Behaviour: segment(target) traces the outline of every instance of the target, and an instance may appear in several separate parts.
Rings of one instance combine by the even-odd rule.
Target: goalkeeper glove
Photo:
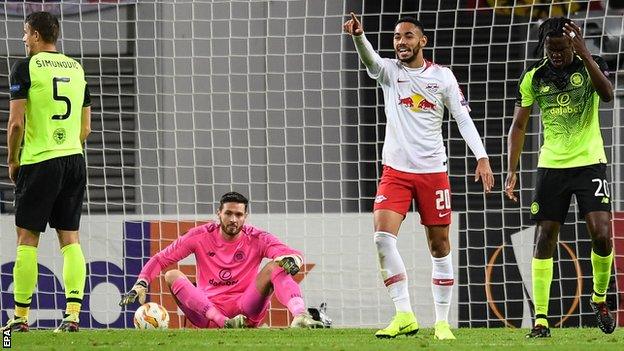
[[[146,280],[138,280],[129,292],[125,293],[122,297],[121,301],[119,302],[119,306],[123,306],[134,302],[138,297],[138,301],[140,304],[144,304],[146,299],[146,294],[148,286]]]
[[[302,257],[292,254],[294,255],[290,255],[278,256],[273,260],[278,263],[278,265],[284,269],[287,273],[294,276],[298,273],[303,263]]]

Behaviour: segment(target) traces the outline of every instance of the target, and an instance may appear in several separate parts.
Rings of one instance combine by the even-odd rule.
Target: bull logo
[[[405,98],[399,98],[399,102],[398,104],[410,109],[411,111],[416,112],[430,110],[436,110],[436,104],[427,100],[426,98],[419,94],[415,94]]]

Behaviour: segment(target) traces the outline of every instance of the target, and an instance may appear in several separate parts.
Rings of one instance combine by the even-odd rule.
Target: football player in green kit
[[[605,301],[613,260],[611,225],[611,203],[606,175],[606,158],[600,129],[598,109],[600,101],[609,102],[614,98],[613,87],[608,78],[608,69],[604,60],[597,56],[592,56],[586,46],[579,27],[568,18],[548,18],[539,28],[539,49],[543,49],[545,56],[525,71],[520,79],[518,96],[512,125],[508,137],[508,165],[505,192],[510,199],[517,201],[513,191],[517,180],[516,171],[523,145],[526,127],[534,102],[539,106],[544,135],[538,163],[537,181],[531,208],[531,218],[537,222],[532,268],[532,290],[535,309],[535,323],[527,338],[549,337],[548,306],[553,270],[553,255],[556,248],[559,231],[566,218],[572,195],[576,197],[580,217],[585,219],[592,242],[591,260],[593,273],[593,293],[589,303],[597,318],[597,324],[604,333],[611,334],[615,328],[615,321]]]
[[[15,220],[17,235],[17,252],[13,271],[15,311],[14,316],[3,329],[15,331],[28,331],[28,318],[30,305],[38,276],[37,249],[41,232],[45,231],[47,224],[56,229],[63,258],[63,282],[66,298],[66,310],[63,320],[55,332],[78,331],[79,318],[86,278],[85,258],[79,243],[79,227],[86,180],[86,167],[83,155],[83,144],[90,132],[90,98],[83,69],[80,63],[56,51],[56,43],[59,33],[59,21],[49,12],[34,12],[25,18],[23,39],[29,56],[15,63],[10,73],[10,110],[7,133],[9,177],[15,184]]]

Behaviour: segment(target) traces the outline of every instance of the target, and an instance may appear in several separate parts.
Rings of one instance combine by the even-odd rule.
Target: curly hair
[[[535,50],[535,55],[540,58],[544,56],[544,44],[547,37],[562,37],[564,34],[564,25],[572,22],[569,18],[563,17],[551,17],[544,21],[540,26],[538,30],[538,45]]]

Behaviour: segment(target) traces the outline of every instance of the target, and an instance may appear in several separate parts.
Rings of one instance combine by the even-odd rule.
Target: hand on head
[[[575,52],[579,54],[590,54],[586,47],[585,42],[582,36],[580,27],[573,22],[565,23],[563,30],[566,36],[569,38]]]

